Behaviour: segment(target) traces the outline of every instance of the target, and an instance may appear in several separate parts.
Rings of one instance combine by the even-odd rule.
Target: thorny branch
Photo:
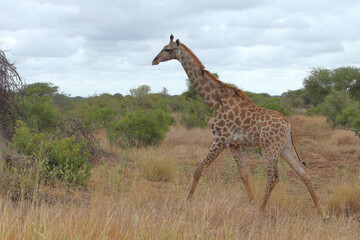
[[[0,50],[0,131],[5,139],[9,140],[12,136],[14,132],[17,117],[20,112],[19,105],[21,101],[21,89],[24,85],[23,80],[18,73],[16,69],[15,64],[9,61],[6,57],[4,51]]]

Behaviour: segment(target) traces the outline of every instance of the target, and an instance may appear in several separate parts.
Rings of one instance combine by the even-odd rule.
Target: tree
[[[150,92],[151,90],[150,86],[146,85],[145,85],[138,86],[140,87],[130,89],[130,93],[132,97],[133,97],[142,105],[143,105],[146,97]]]
[[[289,106],[291,108],[303,108],[304,106],[304,97],[303,99],[304,94],[304,90],[303,89],[299,89],[297,90],[290,90],[286,92],[281,95],[282,101],[285,106]]]
[[[336,125],[336,118],[339,113],[340,115],[342,111],[350,107],[354,107],[357,105],[355,101],[351,99],[351,98],[350,94],[344,91],[332,91],[330,94],[325,97],[324,101],[321,105],[322,113],[326,116],[328,121],[332,123],[334,125]]]
[[[319,103],[323,102],[324,98],[329,94],[333,86],[333,83],[331,77],[331,70],[322,68],[314,68],[310,70],[310,75],[304,79],[304,89],[305,87],[304,99],[306,104],[318,105]]]
[[[30,84],[29,84],[25,86],[23,90],[25,96],[34,96],[45,97],[43,96],[53,97],[54,94],[58,92],[58,88],[60,87],[54,85],[54,84],[47,82],[38,82]]]
[[[309,76],[304,79],[304,100],[307,105],[312,105],[316,106],[324,101],[325,97],[333,90],[338,91],[342,91],[347,92],[355,99],[360,100],[360,68],[352,67],[341,67],[333,69],[319,68],[315,68],[311,69]]]

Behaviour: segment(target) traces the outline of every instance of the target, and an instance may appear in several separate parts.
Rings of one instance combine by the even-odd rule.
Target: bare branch
[[[22,100],[21,93],[21,89],[24,85],[23,80],[20,76],[17,71],[14,63],[9,62],[5,55],[4,51],[0,50],[0,130],[2,134],[6,139],[10,139],[14,132],[17,117],[20,112],[19,104]]]

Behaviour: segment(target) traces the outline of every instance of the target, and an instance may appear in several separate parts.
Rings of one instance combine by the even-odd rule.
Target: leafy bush
[[[189,129],[197,127],[203,128],[206,127],[208,122],[213,114],[213,112],[209,106],[205,104],[206,103],[202,101],[198,101],[190,98],[187,101],[187,103],[186,108],[180,114],[180,123],[184,126]]]
[[[356,135],[360,137],[360,112],[359,108],[353,107],[349,107],[345,109],[342,112],[336,115],[335,123],[338,125],[340,125],[355,132]]]
[[[10,170],[14,172],[24,172],[29,171],[34,168],[35,165],[41,167],[39,179],[40,180],[46,183],[50,183],[57,179],[62,181],[67,184],[78,185],[86,185],[86,182],[90,176],[90,171],[91,167],[88,161],[90,154],[87,148],[87,143],[85,140],[77,141],[72,137],[68,138],[51,138],[49,134],[45,133],[41,133],[37,134],[31,133],[25,124],[19,121],[16,131],[10,144],[10,146],[16,153],[24,155],[23,161],[11,166]],[[23,164],[24,160],[27,164]]]
[[[282,103],[282,99],[278,97],[273,97],[268,94],[264,93],[260,93],[260,94],[250,92],[246,92],[246,94],[252,101],[255,104],[268,109],[280,112],[281,113],[286,116],[290,114],[288,110],[286,109],[285,108]]]
[[[106,129],[107,136],[111,144],[113,144],[117,142],[124,146],[141,146],[154,145],[159,143],[165,137],[165,133],[168,131],[173,120],[171,116],[167,113],[160,109],[158,109],[151,111],[145,111],[139,110],[134,112],[127,115],[118,122],[113,122],[108,125]]]
[[[323,103],[321,104],[322,112],[327,118],[327,120],[333,124],[334,125],[336,125],[336,116],[342,112],[344,110],[349,107],[355,106],[355,102],[351,99],[351,97],[348,93],[341,91],[334,91],[325,97],[325,98]]]
[[[27,122],[29,127],[37,131],[51,131],[55,127],[57,123],[61,121],[61,115],[59,109],[55,107],[55,106],[50,98],[45,96],[46,97],[35,97],[30,100],[28,99],[25,103],[25,113]]]

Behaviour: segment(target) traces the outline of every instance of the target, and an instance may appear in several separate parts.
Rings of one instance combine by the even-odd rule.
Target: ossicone
[[[172,42],[174,38],[174,37],[171,33],[170,38],[171,43]]]
[[[178,47],[180,44],[180,40],[178,39],[176,41]]]

